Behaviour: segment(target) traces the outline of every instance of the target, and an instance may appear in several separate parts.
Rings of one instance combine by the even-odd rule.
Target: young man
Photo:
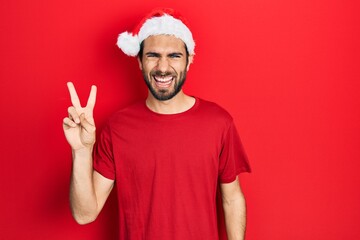
[[[237,176],[240,172],[251,171],[231,116],[216,104],[186,94],[181,90],[193,58],[195,45],[191,33],[180,16],[171,9],[160,9],[154,11],[142,21],[132,34],[127,32],[119,35],[118,46],[128,55],[137,57],[145,81],[149,89],[149,93],[145,102],[139,102],[115,113],[108,121],[95,147],[95,127],[93,112],[96,96],[96,86],[92,87],[86,108],[81,106],[74,87],[72,83],[67,83],[73,105],[68,109],[69,117],[65,118],[63,124],[64,131],[73,153],[73,165],[70,195],[72,213],[78,223],[85,224],[95,220],[116,182],[119,206],[119,239],[188,239],[218,239],[216,199],[216,194],[219,187],[221,193],[228,239],[244,239],[246,221],[244,196],[241,191]]]

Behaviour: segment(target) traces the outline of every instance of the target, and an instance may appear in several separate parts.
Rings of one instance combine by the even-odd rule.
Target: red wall
[[[67,81],[74,82],[83,101],[86,100],[91,84],[98,85],[98,98],[95,115],[99,130],[109,115],[117,109],[145,96],[146,90],[135,60],[124,55],[115,46],[117,33],[131,29],[144,14],[154,7],[164,5],[177,8],[188,18],[197,43],[196,56],[188,76],[185,92],[218,102],[231,112],[235,119],[253,168],[253,173],[242,175],[241,180],[248,202],[248,240],[319,240],[360,239],[360,173],[360,95],[359,0],[307,0],[297,1],[279,0],[211,1],[204,3],[189,0],[175,1],[62,1],[18,0],[1,2],[0,17],[0,88],[1,118],[0,231],[0,239],[116,239],[116,206],[114,193],[96,223],[81,227],[72,220],[68,202],[68,189],[71,167],[70,150],[64,138],[61,125],[70,102],[66,86]]]

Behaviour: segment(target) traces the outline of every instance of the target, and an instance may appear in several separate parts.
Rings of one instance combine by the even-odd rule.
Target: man
[[[95,127],[93,112],[96,96],[96,86],[92,87],[86,108],[81,106],[74,87],[72,83],[67,83],[73,105],[68,109],[69,117],[65,118],[63,124],[65,135],[72,149],[73,157],[73,166],[70,190],[70,199],[73,216],[78,223],[85,224],[95,220],[116,182],[119,206],[119,239],[198,239],[218,239],[216,200],[216,194],[219,187],[221,193],[228,239],[244,239],[245,225],[245,200],[240,188],[237,175],[250,169],[231,116],[216,104],[186,94],[181,90],[193,58],[195,45],[191,33],[180,16],[171,9],[160,9],[154,11],[142,21],[132,34],[127,32],[119,35],[118,46],[128,55],[138,57],[138,62],[149,91],[146,101],[136,103],[114,114],[108,121],[95,147]]]

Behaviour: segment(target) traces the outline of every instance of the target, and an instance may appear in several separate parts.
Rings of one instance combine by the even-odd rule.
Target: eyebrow
[[[176,52],[168,54],[168,56],[182,56],[184,55],[180,52]]]
[[[158,57],[161,55],[159,53],[153,52],[148,52],[144,55],[149,56],[154,56]]]
[[[144,54],[147,56],[151,56],[160,57],[161,55],[160,53],[154,52],[148,52]],[[169,57],[170,56],[183,56],[183,53],[179,52],[173,52],[166,55]]]

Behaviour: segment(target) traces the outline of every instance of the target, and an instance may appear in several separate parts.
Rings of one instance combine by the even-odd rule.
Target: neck
[[[183,91],[180,91],[177,95],[170,99],[165,101],[160,101],[158,100],[149,92],[148,96],[146,100],[146,104],[149,109],[157,113],[162,114],[175,114],[187,111],[188,110],[195,104],[195,98],[189,96],[183,93]]]

